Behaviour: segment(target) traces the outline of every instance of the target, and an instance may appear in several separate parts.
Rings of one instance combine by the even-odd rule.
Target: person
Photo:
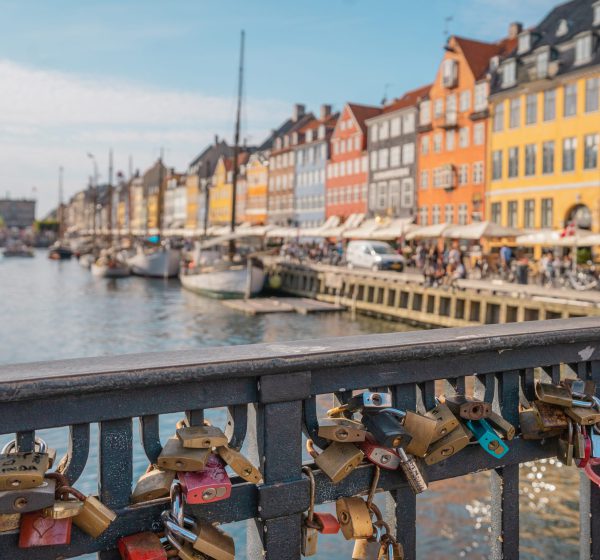
[[[506,271],[510,269],[510,264],[513,258],[512,251],[509,246],[503,245],[500,250],[500,262],[502,269]]]

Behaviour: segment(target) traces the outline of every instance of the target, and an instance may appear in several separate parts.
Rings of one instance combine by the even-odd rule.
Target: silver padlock
[[[55,480],[49,479],[44,479],[42,485],[32,489],[0,491],[0,514],[24,513],[28,512],[37,511],[54,505],[55,501],[55,490],[56,484]]]

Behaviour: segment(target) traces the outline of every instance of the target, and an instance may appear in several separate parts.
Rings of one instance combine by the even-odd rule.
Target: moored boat
[[[122,278],[130,275],[131,271],[129,265],[122,259],[109,252],[103,252],[97,260],[91,264],[90,268],[93,276],[105,278]]]
[[[21,242],[17,242],[15,243],[11,243],[7,245],[3,252],[3,257],[13,257],[30,258],[35,256],[34,251],[32,248]]]
[[[168,278],[177,276],[179,270],[180,252],[179,250],[167,247],[160,247],[148,249],[138,246],[136,254],[128,259],[127,262],[133,274],[147,277]]]
[[[55,260],[69,260],[72,256],[72,250],[68,247],[58,244],[56,244],[49,248],[48,258]]]

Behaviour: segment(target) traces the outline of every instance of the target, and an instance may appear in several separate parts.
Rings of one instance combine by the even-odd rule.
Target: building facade
[[[367,213],[368,173],[367,134],[366,121],[382,113],[381,109],[377,107],[347,103],[341,112],[331,137],[330,148],[330,158],[327,166],[326,181],[326,217],[335,216],[345,218],[354,213]]]
[[[225,225],[230,224],[231,220],[233,193],[233,158],[222,156],[218,161],[211,183],[209,203],[209,224],[213,226]],[[236,188],[236,223],[241,223],[240,217],[244,215],[245,211],[245,166],[251,153],[247,152],[241,152],[238,156],[238,174]]]
[[[598,151],[600,128],[600,51],[597,34],[600,27],[600,1],[576,0],[556,7],[536,26],[519,34],[517,47],[494,71],[491,88],[491,110],[487,205],[489,218],[500,224],[526,228],[559,228],[572,223],[582,228],[600,231],[600,174],[598,164]]]
[[[171,170],[166,179],[164,218],[163,223],[165,228],[176,229],[181,229],[185,227],[187,215],[187,192],[186,175],[181,173],[175,173]]]
[[[428,97],[420,103],[418,138],[418,223],[422,225],[442,223],[467,224],[484,219],[485,172],[489,80],[488,75],[491,60],[510,51],[516,40],[516,32],[513,28],[511,37],[498,43],[486,43],[453,36],[448,39],[444,55]]]
[[[9,228],[13,228],[24,229],[32,226],[35,220],[35,212],[36,200],[14,199],[7,198],[5,199],[0,199],[0,216],[2,219],[4,227]]]
[[[419,103],[427,97],[431,84],[409,92],[383,107],[381,114],[367,121],[368,131],[369,178],[368,185],[368,213],[372,216],[410,218],[414,217],[416,210],[416,194],[415,190],[417,166],[417,158],[416,154],[418,109]]]
[[[260,149],[250,156],[246,169],[246,181],[247,185],[245,211],[244,215],[241,217],[242,221],[255,225],[261,225],[266,223],[267,217],[267,196],[268,182],[269,160],[269,151]]]

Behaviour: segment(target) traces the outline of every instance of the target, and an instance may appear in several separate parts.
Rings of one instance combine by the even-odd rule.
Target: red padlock
[[[168,556],[159,538],[156,534],[149,532],[145,532],[124,537],[118,539],[118,549],[121,556],[122,560],[167,560]]]
[[[357,444],[368,460],[382,468],[388,470],[397,470],[400,466],[400,458],[395,450],[381,446],[368,434],[366,440]]]
[[[218,455],[211,454],[208,459],[205,467],[202,471],[196,472],[179,472],[178,477],[187,503],[192,504],[200,504],[213,502],[226,499],[230,497],[232,485],[225,469],[225,464]]]
[[[72,518],[57,519],[53,519],[49,517],[44,517],[43,511],[36,511],[22,514],[20,525],[19,542],[18,544],[19,548],[25,548],[56,545],[65,545],[70,544],[71,538]]]
[[[337,534],[340,529],[340,525],[337,518],[333,514],[329,513],[324,513],[314,512],[313,516],[313,520],[318,526],[317,531],[322,534]]]

